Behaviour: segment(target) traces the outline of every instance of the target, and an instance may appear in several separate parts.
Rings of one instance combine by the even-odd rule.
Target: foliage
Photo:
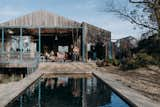
[[[138,53],[136,56],[135,60],[138,66],[139,65],[141,67],[146,67],[148,65],[152,65],[157,64],[154,62],[156,62],[154,58],[151,56],[145,53]]]
[[[147,39],[146,39],[139,41],[138,46],[136,50],[138,53],[138,51],[142,51],[147,53],[151,55],[158,54],[160,53],[160,37],[159,39],[158,34],[153,34],[155,35],[151,36]]]
[[[160,63],[160,36],[157,35],[159,34],[154,34],[154,35],[149,37],[148,39],[144,39],[140,41],[139,40],[138,47],[134,49],[134,52],[137,53],[141,52],[146,53],[151,56],[155,58],[157,62],[158,60]]]
[[[151,56],[146,53],[137,53],[134,58],[132,58],[128,60],[126,60],[126,61],[122,66],[121,64],[121,69],[125,70],[134,69],[141,67],[147,67],[149,65],[157,65],[158,63],[157,59],[156,61],[155,58]]]
[[[131,53],[134,54],[132,57],[128,58],[129,59],[124,61],[126,62],[121,65],[122,70],[123,69],[133,69],[141,67],[146,67],[148,65],[159,65],[160,67],[160,36],[158,34],[154,34],[154,35],[149,37],[146,39],[140,40],[138,44],[138,47],[133,49]]]
[[[137,48],[130,50],[132,51],[131,54],[135,53],[135,57],[124,56],[124,54],[127,53],[122,51],[122,56],[119,58],[123,61],[121,61],[121,65],[122,69],[134,69],[140,67],[144,67],[148,65],[155,65],[155,64],[160,66],[160,4],[160,0],[128,0],[128,4],[126,4],[117,0],[110,0],[106,1],[106,6],[104,11],[113,13],[121,18],[125,20],[127,20],[132,23],[139,26],[141,28],[146,28],[150,31],[156,32],[159,33],[159,34],[149,35],[150,37],[146,39],[140,40]],[[126,57],[125,60],[125,61],[121,58]]]

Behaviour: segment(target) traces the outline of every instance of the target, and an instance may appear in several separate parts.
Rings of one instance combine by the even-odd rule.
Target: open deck
[[[159,107],[159,104],[155,103],[153,103],[153,101],[130,88],[125,86],[121,83],[117,81],[116,80],[114,75],[112,74],[108,74],[106,70],[106,73],[99,71],[94,63],[86,63],[76,62],[72,62],[70,63],[41,63],[36,71],[30,75],[29,75],[22,80],[21,81],[7,84],[1,84],[0,87],[0,107],[4,107],[6,106],[16,98],[24,92],[26,88],[27,88],[31,85],[37,80],[42,77],[45,78],[49,78],[56,75],[66,75],[79,74],[76,76],[80,76],[83,75],[88,76],[91,74],[93,74],[99,78],[107,84],[116,92],[120,94],[120,96],[127,100],[135,106],[140,107]]]

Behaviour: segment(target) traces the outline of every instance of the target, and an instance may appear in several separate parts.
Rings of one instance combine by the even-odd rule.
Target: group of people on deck
[[[46,61],[50,61],[54,62],[59,61],[65,62],[67,60],[75,61],[79,61],[80,51],[78,47],[76,46],[72,47],[74,46],[71,46],[71,51],[69,52],[54,52],[53,49],[50,53],[47,51],[44,52],[44,55],[43,55]]]

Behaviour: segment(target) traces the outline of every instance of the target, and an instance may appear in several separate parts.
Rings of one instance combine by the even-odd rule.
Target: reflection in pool
[[[5,84],[11,82],[16,82],[22,79],[23,79],[24,75],[23,77],[23,74],[0,74],[0,84]]]
[[[9,68],[5,67],[7,68],[3,67],[5,68],[1,67],[0,68],[0,84],[7,84],[7,83],[20,81],[22,79],[27,75],[35,69],[32,68]]]
[[[59,77],[55,78],[41,79],[34,84],[28,89],[26,90],[24,94],[15,100],[9,107],[129,107],[129,105],[125,102],[112,91],[112,89],[105,84],[100,80],[94,77],[84,78],[74,78],[62,77]]]

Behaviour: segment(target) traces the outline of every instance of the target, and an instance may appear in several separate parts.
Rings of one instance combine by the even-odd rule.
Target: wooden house
[[[104,48],[103,50],[104,56],[103,58],[107,58],[109,49],[108,48],[108,43],[110,42],[111,38],[111,32],[84,22],[81,23],[49,12],[44,10],[40,10],[26,15],[0,24],[0,64],[3,65],[12,65],[10,64],[17,66],[33,66],[33,64],[37,64],[40,60],[40,55],[45,53],[43,52],[48,51],[48,52],[52,51],[57,52],[61,48],[65,47],[66,51],[70,52],[73,45],[79,47],[80,51],[80,57],[81,61],[87,62],[88,58],[88,53],[89,49],[88,44],[92,44],[96,45],[97,43],[101,43]]]

